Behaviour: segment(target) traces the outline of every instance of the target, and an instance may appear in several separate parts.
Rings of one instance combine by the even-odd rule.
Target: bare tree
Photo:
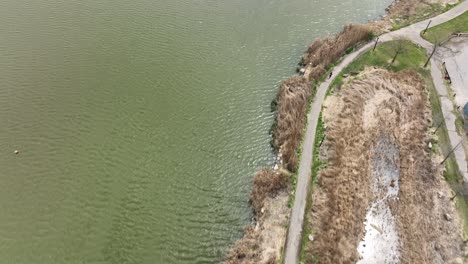
[[[424,35],[429,27],[432,21],[433,20],[429,20],[429,22],[426,27],[424,31],[423,30],[422,35]]]
[[[379,37],[377,37],[377,38],[373,47],[372,53],[373,52],[374,52],[379,40]]]
[[[394,53],[394,55],[390,63],[392,65],[395,61],[398,55],[399,55],[405,52],[404,41],[404,39],[400,39],[402,38],[398,39],[397,39],[391,42],[391,46],[392,50]]]
[[[433,50],[425,63],[423,67],[426,68],[429,63],[432,57],[436,51],[438,44],[436,44],[438,43],[434,44]]]
[[[432,42],[435,43],[433,47],[433,49],[430,55],[425,63],[423,67],[426,68],[429,63],[432,57],[435,53],[437,49],[437,47],[441,46],[443,42],[444,42],[448,39],[440,34],[436,34],[431,37]]]

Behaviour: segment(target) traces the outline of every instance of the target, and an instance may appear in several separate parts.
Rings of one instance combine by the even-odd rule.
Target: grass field
[[[362,71],[365,66],[376,66],[386,68],[396,72],[407,69],[413,69],[419,72],[427,59],[426,51],[421,47],[415,45],[408,40],[400,40],[402,51],[397,57],[394,63],[390,64],[398,46],[396,42],[386,42],[378,45],[374,52],[368,51],[358,58],[342,71],[331,86],[332,88],[329,92],[336,86],[343,82],[343,75],[348,75]]]
[[[432,43],[443,41],[453,33],[458,32],[463,32],[468,33],[468,10],[466,12],[459,16],[442,24],[436,26],[428,29],[422,37]]]

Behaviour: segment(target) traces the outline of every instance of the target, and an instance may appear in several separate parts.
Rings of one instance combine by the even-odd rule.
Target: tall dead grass
[[[396,218],[398,232],[400,236],[401,263],[449,263],[461,253],[461,233],[454,221],[450,222],[443,220],[444,213],[454,214],[454,207],[448,199],[437,198],[437,193],[449,186],[441,180],[431,159],[431,154],[427,145],[430,138],[428,131],[431,119],[427,95],[424,82],[415,71],[406,71],[395,73],[380,69],[367,69],[353,80],[344,84],[338,95],[334,95],[327,99],[324,116],[327,127],[326,137],[323,147],[328,159],[328,166],[319,172],[319,181],[313,195],[313,208],[309,213],[308,224],[315,234],[315,240],[306,246],[306,263],[314,263],[312,256],[316,257],[319,263],[355,263],[359,258],[357,247],[364,234],[363,222],[367,208],[373,198],[370,186],[372,171],[372,147],[380,136],[385,135],[398,145],[400,171],[398,200],[390,204],[391,211]]]
[[[258,214],[260,213],[262,208],[263,208],[265,199],[269,196],[275,196],[279,192],[287,188],[289,184],[289,174],[283,171],[272,171],[274,170],[264,168],[257,172],[254,178],[253,187],[251,194],[250,200],[253,207],[255,213]]]
[[[276,101],[277,101],[276,126],[273,132],[273,140],[275,148],[282,154],[283,167],[284,167],[293,172],[297,169],[298,159],[298,151],[306,123],[306,114],[312,91],[308,81],[304,78],[299,76],[294,76],[282,82],[279,89]]]
[[[336,61],[345,54],[347,50],[353,47],[359,43],[365,41],[372,39],[373,35],[370,27],[366,25],[354,24],[350,24],[345,26],[341,32],[335,36],[329,37],[322,39],[317,39],[308,47],[307,51],[302,60],[302,64],[311,68],[310,75],[308,76],[309,80],[313,80],[317,81],[326,71],[327,67]]]
[[[437,4],[438,3],[442,4],[446,4],[447,0],[399,0],[401,1],[396,1],[388,8],[388,12],[390,16],[397,16],[403,19],[406,19],[418,13],[421,9],[429,7],[433,4]]]
[[[423,20],[441,13],[445,11],[445,7],[449,4],[453,4],[453,1],[447,0],[401,0],[395,1],[387,8],[387,16],[380,20],[370,23],[370,25],[375,32],[381,33],[388,32],[392,27],[394,23],[397,23],[399,27],[411,24],[412,23]]]

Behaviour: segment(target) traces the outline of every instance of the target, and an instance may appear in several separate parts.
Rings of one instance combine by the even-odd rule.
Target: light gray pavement
[[[285,249],[284,264],[297,264],[300,247],[306,203],[307,193],[310,182],[313,157],[313,149],[317,124],[326,92],[330,85],[336,77],[336,75],[362,54],[373,47],[373,43],[368,43],[356,51],[344,57],[343,61],[333,69],[333,76],[322,83],[318,89],[307,118],[308,122],[302,149],[302,153],[298,172],[298,176],[295,198],[291,214],[290,224]],[[453,113],[453,105],[447,97],[446,89],[443,83],[441,72],[433,58],[432,62],[431,72],[433,79],[442,101],[442,109],[449,133],[450,142],[452,146],[456,146],[461,139],[455,131],[455,117]],[[428,53],[432,51],[432,44],[421,38],[419,34],[425,28],[430,20],[426,20],[395,31],[380,36],[380,42],[386,42],[401,37],[408,39],[420,45],[426,49]],[[435,26],[451,19],[461,14],[468,9],[468,1],[464,1],[452,9],[445,13],[431,19],[431,26]],[[455,152],[456,158],[461,171],[464,176],[464,180],[468,182],[468,176],[466,162],[463,148],[458,148]]]
[[[468,36],[464,37],[454,38],[448,42],[438,49],[435,55],[446,63],[446,68],[450,76],[452,82],[451,86],[455,94],[456,92],[455,101],[456,105],[463,107],[468,101]]]

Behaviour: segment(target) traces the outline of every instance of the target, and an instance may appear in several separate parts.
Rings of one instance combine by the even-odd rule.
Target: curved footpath
[[[312,103],[310,111],[307,118],[308,123],[303,144],[294,203],[291,214],[290,223],[285,249],[284,264],[297,264],[300,247],[306,203],[307,193],[310,183],[314,144],[317,124],[326,92],[333,81],[339,73],[358,57],[373,47],[374,43],[370,42],[358,50],[344,57],[343,61],[333,69],[334,75],[333,77],[323,82],[319,87]],[[468,1],[464,1],[447,12],[430,19],[419,22],[393,32],[384,34],[379,37],[379,42],[385,42],[400,38],[406,38],[426,49],[428,53],[432,52],[433,45],[420,37],[420,32],[424,30],[431,19],[431,27],[441,24],[458,16],[468,10]],[[443,82],[440,66],[441,62],[433,57],[431,60],[431,73],[435,87],[440,96],[443,114],[447,127],[451,146],[455,146],[461,141],[461,137],[457,134],[455,126],[455,116],[453,112],[453,104],[447,96],[446,88]],[[458,165],[466,187],[468,184],[468,177],[467,164],[465,157],[464,148],[458,148],[454,151]]]

